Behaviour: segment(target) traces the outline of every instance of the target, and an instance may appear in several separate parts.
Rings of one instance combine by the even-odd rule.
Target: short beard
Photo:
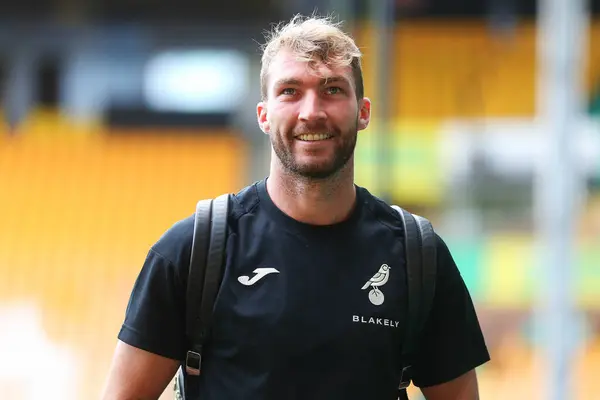
[[[291,150],[291,146],[287,146],[279,132],[271,132],[270,138],[272,147],[281,164],[287,172],[295,176],[313,181],[316,180],[325,180],[331,178],[340,172],[346,165],[352,157],[354,153],[357,141],[358,123],[353,129],[354,135],[349,136],[346,141],[342,143],[341,147],[335,149],[334,157],[330,162],[310,165],[304,165],[297,162]]]

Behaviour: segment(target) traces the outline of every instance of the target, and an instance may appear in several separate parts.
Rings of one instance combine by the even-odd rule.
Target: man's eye
[[[343,90],[339,87],[328,87],[326,90],[327,93],[330,94],[339,94],[343,92]]]
[[[292,95],[296,94],[296,90],[293,88],[284,88],[281,92],[281,94],[286,95]]]

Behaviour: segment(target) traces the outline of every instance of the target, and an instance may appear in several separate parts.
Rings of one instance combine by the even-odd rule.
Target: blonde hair
[[[263,52],[262,56],[260,77],[261,85],[261,95],[263,100],[267,98],[267,77],[270,65],[277,54],[283,49],[289,49],[296,55],[298,60],[307,62],[310,67],[314,67],[318,63],[324,63],[331,68],[350,66],[353,74],[356,91],[356,96],[359,101],[364,95],[364,88],[361,61],[362,54],[352,38],[340,29],[341,22],[333,22],[332,17],[320,17],[316,16],[306,17],[297,14],[289,22],[276,25],[266,36],[267,41],[262,47]]]

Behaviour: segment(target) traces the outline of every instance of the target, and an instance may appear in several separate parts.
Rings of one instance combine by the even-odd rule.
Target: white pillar
[[[538,22],[538,118],[542,144],[536,191],[536,212],[539,243],[539,283],[541,288],[537,318],[539,337],[541,341],[545,378],[542,384],[543,399],[561,400],[571,398],[572,389],[573,357],[577,319],[572,290],[574,262],[573,246],[577,209],[576,204],[582,189],[582,178],[578,172],[575,145],[581,131],[584,99],[582,88],[584,71],[582,63],[587,43],[588,24],[585,0],[540,0]]]

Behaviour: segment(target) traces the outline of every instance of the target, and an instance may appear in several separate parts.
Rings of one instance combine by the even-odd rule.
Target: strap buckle
[[[409,386],[411,382],[411,367],[410,365],[405,367],[402,370],[401,376],[400,378],[399,389],[407,389]]]
[[[202,358],[200,353],[193,351],[188,351],[186,357],[186,372],[188,375],[199,376],[200,374],[201,358]]]

